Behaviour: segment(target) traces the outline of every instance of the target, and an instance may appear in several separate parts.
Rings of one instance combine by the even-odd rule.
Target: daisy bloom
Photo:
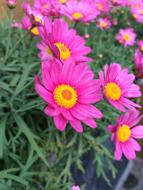
[[[71,190],[80,190],[80,187],[78,186],[73,186]]]
[[[143,23],[143,2],[141,1],[132,1],[131,6],[130,5],[131,9],[130,7],[131,13],[132,15],[137,22],[142,23]]]
[[[100,13],[102,13],[109,12],[111,8],[110,1],[108,0],[93,0],[93,1],[95,5],[95,6]]]
[[[94,20],[97,16],[98,15],[98,11],[95,10],[95,6],[91,6],[93,5],[87,2],[89,1],[85,0],[87,1],[70,0],[68,1],[67,2],[65,7],[64,5],[61,9],[61,14],[69,18],[70,20],[75,21],[86,22],[90,22]]]
[[[44,110],[45,114],[49,116],[53,117],[54,123],[57,129],[64,131],[68,122],[74,130],[80,133],[84,132],[83,131],[83,127],[81,122],[92,128],[96,128],[96,123],[93,118],[98,118],[98,119],[102,118],[102,114],[96,107],[91,105],[101,100],[102,98],[100,91],[100,84],[99,80],[94,80],[94,74],[87,64],[82,63],[77,65],[70,61],[65,64],[61,64],[57,59],[51,61],[50,68],[46,65],[42,65],[42,84],[37,76],[35,78],[35,89],[37,92],[43,99],[47,104]]]
[[[133,28],[127,28],[125,29],[120,29],[119,33],[116,35],[116,39],[119,43],[124,45],[124,47],[131,46],[133,46],[135,43],[136,37],[136,33],[135,33]]]
[[[137,77],[139,78],[143,78],[143,53],[138,49],[136,49],[134,55],[134,61],[135,69],[137,73]]]
[[[101,29],[101,30],[105,29],[109,29],[111,27],[111,23],[109,19],[107,18],[99,18],[97,22],[97,27]]]
[[[143,137],[143,125],[137,125],[137,124],[140,120],[142,117],[143,116],[139,116],[139,112],[138,111],[136,112],[128,112],[124,115],[120,116],[117,120],[116,124],[114,125],[110,125],[109,124],[108,129],[112,134],[111,140],[115,142],[115,150],[114,155],[116,160],[120,160],[122,156],[122,154],[129,160],[136,158],[136,153],[134,152],[138,151],[137,152],[141,150],[141,147],[136,140],[137,139],[142,139]]]
[[[24,16],[23,18],[22,18],[20,22],[22,26],[22,29],[26,30],[30,30],[32,28],[32,24],[30,19],[29,16],[25,15]]]
[[[121,111],[126,112],[128,108],[130,110],[135,110],[134,106],[135,107],[140,107],[139,105],[129,100],[129,98],[133,98],[140,97],[141,95],[140,89],[138,85],[137,85],[132,82],[136,79],[135,78],[134,74],[129,74],[127,68],[123,69],[122,69],[120,64],[114,63],[113,62],[110,66],[106,65],[104,67],[104,71],[100,71],[99,73],[100,79],[103,89],[104,96],[105,96],[109,103],[117,109]]]
[[[40,27],[39,30],[40,35],[42,38],[42,42],[37,44],[37,46],[41,51],[39,55],[42,61],[51,59],[52,56],[62,60],[64,62],[70,60],[68,59],[73,59],[76,63],[81,62],[87,62],[93,60],[90,58],[85,56],[87,55],[87,54],[91,52],[91,51],[90,47],[86,47],[84,38],[80,37],[76,32],[76,30],[68,28],[68,24],[64,21],[61,19],[55,19],[52,23],[52,21],[46,18],[45,17],[45,22],[44,26]]]

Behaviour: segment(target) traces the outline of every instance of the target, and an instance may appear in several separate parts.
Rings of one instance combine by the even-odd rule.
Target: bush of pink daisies
[[[59,189],[74,190],[86,189],[85,184],[76,184],[71,168],[74,166],[84,174],[85,170],[82,158],[85,153],[90,152],[92,156],[96,171],[98,176],[101,176],[109,183],[106,173],[107,168],[112,171],[113,176],[115,179],[116,170],[114,166],[114,160],[120,162],[124,158],[128,160],[134,160],[141,150],[141,146],[138,140],[143,138],[142,109],[142,87],[141,82],[143,78],[143,41],[142,34],[143,12],[143,1],[121,0],[35,0],[32,5],[25,1],[21,5],[24,14],[20,21],[14,21],[12,15],[16,4],[16,0],[7,0],[6,2],[10,10],[10,19],[0,24],[1,29],[0,42],[1,65],[0,72],[1,79],[0,84],[0,117],[1,121],[0,154],[2,169],[2,177],[0,180],[0,187],[4,189],[12,188],[16,189],[61,190]],[[113,149],[108,147],[109,141]]]

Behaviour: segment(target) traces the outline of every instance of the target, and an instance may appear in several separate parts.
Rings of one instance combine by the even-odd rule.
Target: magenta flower
[[[7,2],[7,6],[10,8],[15,8],[17,3],[17,0],[6,0]]]
[[[85,56],[91,51],[90,47],[86,47],[84,38],[80,37],[76,32],[76,30],[68,28],[68,24],[64,21],[61,19],[55,19],[52,23],[49,19],[45,18],[45,22],[44,26],[39,28],[40,35],[42,38],[42,42],[37,44],[37,46],[41,51],[39,55],[42,61],[51,59],[51,56],[56,57],[64,62],[67,61],[72,58],[76,63],[81,62],[87,62],[92,60],[92,59]]]
[[[109,12],[111,8],[111,4],[109,0],[92,0],[94,3],[97,9],[100,13],[104,13]]]
[[[136,37],[136,33],[135,33],[133,28],[127,28],[125,29],[120,29],[119,33],[116,35],[116,39],[119,43],[124,45],[124,47],[131,46],[133,46],[135,43]]]
[[[131,13],[135,20],[140,23],[143,23],[143,2],[141,1],[131,1],[130,8],[131,6]]]
[[[23,29],[26,30],[30,30],[32,28],[32,24],[30,19],[29,16],[25,15],[24,16],[21,20],[21,24]]]
[[[80,190],[80,187],[78,186],[73,186],[71,190]]]
[[[130,110],[135,110],[135,107],[139,107],[141,106],[137,104],[128,99],[130,98],[134,98],[142,96],[141,95],[140,89],[138,85],[134,84],[133,81],[135,80],[135,76],[133,74],[129,74],[127,68],[123,69],[122,69],[120,64],[114,63],[109,66],[107,65],[104,66],[104,72],[102,71],[99,72],[100,79],[103,89],[104,94],[109,103],[117,109],[121,111],[126,112],[128,108]]]
[[[96,12],[95,6],[91,6],[93,5],[91,4],[86,0],[87,1],[70,0],[68,1],[67,2],[65,7],[64,5],[61,9],[61,14],[69,18],[70,20],[75,21],[86,22],[90,22],[94,20],[97,16],[99,14],[97,10]]]
[[[137,72],[137,77],[139,78],[143,78],[143,53],[138,49],[136,49],[134,55],[134,60],[135,68]],[[143,51],[142,47],[141,48]]]
[[[96,123],[93,118],[98,118],[98,119],[102,118],[102,114],[95,106],[91,105],[101,100],[102,98],[100,91],[100,84],[99,80],[94,80],[94,73],[90,69],[88,65],[83,63],[76,65],[72,62],[67,62],[66,64],[62,64],[57,60],[52,60],[50,64],[50,68],[45,64],[42,65],[42,84],[37,76],[35,78],[35,89],[39,95],[43,98],[44,101],[48,104],[44,110],[45,114],[54,118],[54,122],[57,129],[64,131],[68,122],[71,126],[74,129],[81,134],[83,132],[83,128],[81,122],[87,125],[92,128],[96,128]]]
[[[97,27],[101,29],[101,30],[108,29],[111,27],[111,23],[109,19],[107,18],[99,18],[97,22]]]
[[[141,148],[137,141],[134,139],[142,139],[143,137],[143,125],[140,125],[136,126],[142,117],[141,115],[139,118],[139,113],[138,111],[136,112],[128,112],[124,115],[120,116],[117,120],[116,124],[114,126],[109,124],[108,129],[112,134],[111,140],[115,142],[115,150],[114,155],[116,160],[120,160],[122,156],[123,153],[127,159],[130,160],[135,158],[136,156],[135,152],[137,151],[137,152],[141,150]]]

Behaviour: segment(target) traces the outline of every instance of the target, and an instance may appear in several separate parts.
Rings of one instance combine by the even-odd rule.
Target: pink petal
[[[56,126],[56,128],[60,130],[60,131],[64,131],[66,127],[67,121],[61,114],[54,117],[54,122]]]
[[[110,124],[107,128],[108,131],[112,133],[116,132],[116,126],[111,125]]]
[[[115,150],[114,155],[116,160],[120,160],[122,156],[122,151],[120,143],[117,141],[116,140],[115,146]]]
[[[135,151],[129,141],[128,141],[124,143],[121,143],[120,142],[121,146],[123,153],[128,160],[131,160],[136,158],[136,156]]]
[[[129,141],[132,146],[133,147],[135,151],[141,151],[141,147],[137,141],[132,138],[130,138]]]
[[[138,125],[140,126],[137,126],[131,129],[132,133],[132,137],[139,139],[143,138],[143,126],[142,125]]]
[[[97,125],[95,121],[93,120],[95,119],[89,119],[82,121],[84,123],[88,126],[92,128],[97,128]]]
[[[49,106],[47,106],[44,110],[45,114],[47,114],[47,115],[52,117],[60,114],[60,111],[57,107],[56,109]]]
[[[76,120],[72,120],[74,121],[70,121],[70,124],[77,132],[82,133],[83,132],[83,128],[80,121]]]

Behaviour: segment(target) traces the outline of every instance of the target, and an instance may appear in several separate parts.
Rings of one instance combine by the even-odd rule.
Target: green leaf
[[[5,136],[6,122],[7,117],[6,117],[4,118],[3,118],[0,124],[0,159],[4,158],[3,157],[3,155],[5,144]]]
[[[37,144],[35,140],[35,139],[37,140],[40,138],[38,137],[30,131],[30,130],[27,125],[22,118],[22,117],[16,114],[14,114],[14,117],[17,124],[19,126],[21,130],[24,134],[28,140],[31,146],[31,149],[32,147],[34,151],[35,150],[39,156],[48,167],[48,163],[44,156],[42,151],[41,149]]]

